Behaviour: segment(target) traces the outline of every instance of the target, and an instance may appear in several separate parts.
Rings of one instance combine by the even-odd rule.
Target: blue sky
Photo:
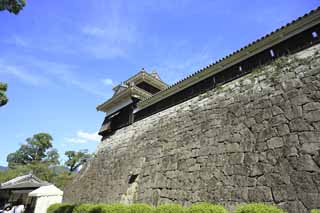
[[[112,95],[112,87],[136,73],[143,67],[147,70],[157,70],[164,81],[171,84],[262,36],[287,23],[320,5],[318,0],[271,0],[267,1],[214,0],[195,1],[191,0],[141,0],[137,1],[77,0],[59,1],[43,0],[39,1],[27,0],[27,5],[18,16],[5,12],[0,12],[0,80],[9,84],[8,92],[9,102],[6,106],[0,108],[0,165],[6,165],[6,156],[17,149],[27,138],[38,132],[49,132],[54,138],[54,147],[58,149],[61,155],[67,150],[89,149],[95,151],[99,138],[95,135],[104,117],[103,113],[96,111],[95,107]]]

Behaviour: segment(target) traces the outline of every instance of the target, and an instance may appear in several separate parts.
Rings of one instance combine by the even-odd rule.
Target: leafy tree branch
[[[24,0],[0,0],[0,11],[5,10],[9,11],[11,13],[18,14],[23,8],[26,4],[26,1]]]
[[[8,99],[5,93],[6,93],[7,89],[7,84],[3,83],[0,82],[0,107],[6,104],[7,104],[8,100]]]

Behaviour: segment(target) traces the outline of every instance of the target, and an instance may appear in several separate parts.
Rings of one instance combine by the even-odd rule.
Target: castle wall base
[[[88,163],[65,190],[65,201],[74,202],[116,203],[121,202],[129,203],[136,202],[156,205],[173,202],[188,205],[197,202],[211,202],[220,203],[232,210],[238,203],[257,202],[274,203],[294,213],[302,213],[314,208],[320,208],[320,46],[317,45],[290,56],[280,58],[268,65],[264,66],[241,78],[228,83],[180,104],[146,118],[119,130],[100,144],[95,158]]]

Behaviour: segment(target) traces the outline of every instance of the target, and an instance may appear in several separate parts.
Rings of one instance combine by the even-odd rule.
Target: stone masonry
[[[156,205],[173,202],[188,205],[200,201],[221,203],[229,209],[240,203],[253,202],[274,203],[292,213],[304,213],[311,209],[320,207],[320,44],[290,56],[280,58],[268,65],[262,67],[247,75],[180,104],[158,113],[119,130],[99,145],[96,155],[65,189],[65,202],[94,202],[99,203],[136,202]]]

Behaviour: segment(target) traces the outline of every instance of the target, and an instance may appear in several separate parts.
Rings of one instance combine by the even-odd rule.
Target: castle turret
[[[114,93],[112,97],[105,102],[98,106],[97,109],[99,111],[106,112],[106,117],[98,134],[104,137],[110,135],[116,130],[131,124],[134,120],[133,113],[136,108],[136,104],[140,101],[150,97],[162,90],[166,89],[169,86],[161,80],[158,74],[154,71],[150,73],[146,72],[143,68],[140,72],[118,85],[113,88]]]

